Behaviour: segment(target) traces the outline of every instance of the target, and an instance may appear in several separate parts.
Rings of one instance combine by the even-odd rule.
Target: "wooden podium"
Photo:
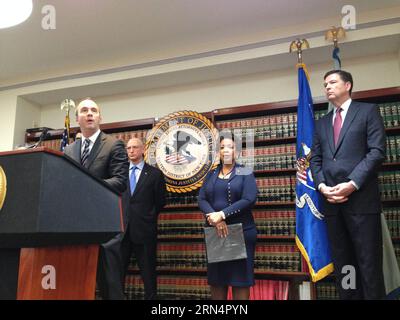
[[[3,195],[4,201],[0,211],[0,299],[39,300],[62,300],[95,299],[96,274],[99,244],[104,243],[123,231],[121,200],[119,194],[102,181],[91,175],[84,169],[61,153],[44,148],[0,153],[0,171],[3,181],[0,185],[0,200]]]

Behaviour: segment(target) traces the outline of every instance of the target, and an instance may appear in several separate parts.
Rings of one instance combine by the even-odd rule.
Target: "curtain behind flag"
[[[314,129],[313,102],[304,63],[298,66],[298,80],[299,88],[297,130],[297,143],[296,152],[297,160],[296,199],[296,243],[308,264],[312,279],[315,282],[323,278],[333,271],[333,264],[331,258],[324,216],[320,211],[320,196],[316,189],[311,173],[309,160],[311,156],[311,151]]]

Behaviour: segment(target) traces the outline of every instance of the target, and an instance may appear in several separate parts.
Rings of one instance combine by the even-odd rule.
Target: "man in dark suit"
[[[328,100],[333,103],[334,109],[316,123],[315,132],[310,163],[315,183],[323,197],[323,212],[325,216],[340,299],[381,299],[385,294],[382,266],[382,241],[380,216],[381,210],[380,195],[378,185],[378,171],[385,158],[385,134],[383,122],[377,105],[351,101],[351,95],[353,80],[351,74],[344,71],[334,70],[327,73],[324,77],[325,92]]]
[[[128,188],[124,195],[124,211],[127,216],[128,223],[122,245],[122,257],[126,274],[132,252],[134,253],[139,267],[141,276],[144,283],[145,300],[154,300],[157,296],[157,277],[156,270],[157,248],[157,222],[158,214],[165,204],[165,199],[166,187],[164,177],[160,170],[145,163],[143,159],[144,149],[143,142],[137,138],[133,138],[128,141],[126,148],[130,162],[129,179]]]
[[[65,148],[65,154],[79,163],[95,176],[102,179],[117,191],[121,193],[126,189],[129,165],[126,151],[123,142],[105,134],[100,129],[101,116],[99,107],[92,99],[86,99],[78,104],[76,111],[76,120],[80,126],[82,137],[70,145]],[[124,299],[123,289],[121,284],[122,272],[122,262],[120,254],[120,248],[122,237],[122,233],[101,246],[100,247],[97,275],[97,284],[102,298],[115,300]]]

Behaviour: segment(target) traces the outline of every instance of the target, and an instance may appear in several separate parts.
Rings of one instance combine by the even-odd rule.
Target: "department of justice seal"
[[[6,197],[7,187],[7,181],[5,173],[2,167],[0,165],[0,211],[2,208]]]
[[[155,165],[162,171],[165,176],[168,191],[178,193],[183,193],[190,192],[199,188],[208,172],[216,166],[216,152],[218,132],[210,120],[198,113],[193,111],[183,111],[170,114],[160,120],[156,126],[151,130],[147,138],[145,153],[145,160],[151,165]]]

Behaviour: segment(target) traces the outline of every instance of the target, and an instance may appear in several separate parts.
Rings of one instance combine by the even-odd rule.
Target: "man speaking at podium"
[[[93,175],[101,179],[116,190],[121,193],[125,191],[127,185],[129,166],[128,157],[123,142],[115,139],[107,135],[100,130],[100,123],[102,119],[99,106],[92,99],[86,99],[80,102],[76,110],[76,118],[81,130],[82,138],[73,143],[65,148],[65,154],[73,159],[84,167]],[[121,234],[100,246],[99,258],[97,272],[97,284],[102,298],[115,300],[124,298],[123,290],[121,282],[122,274],[122,264],[120,254],[120,250]]]

